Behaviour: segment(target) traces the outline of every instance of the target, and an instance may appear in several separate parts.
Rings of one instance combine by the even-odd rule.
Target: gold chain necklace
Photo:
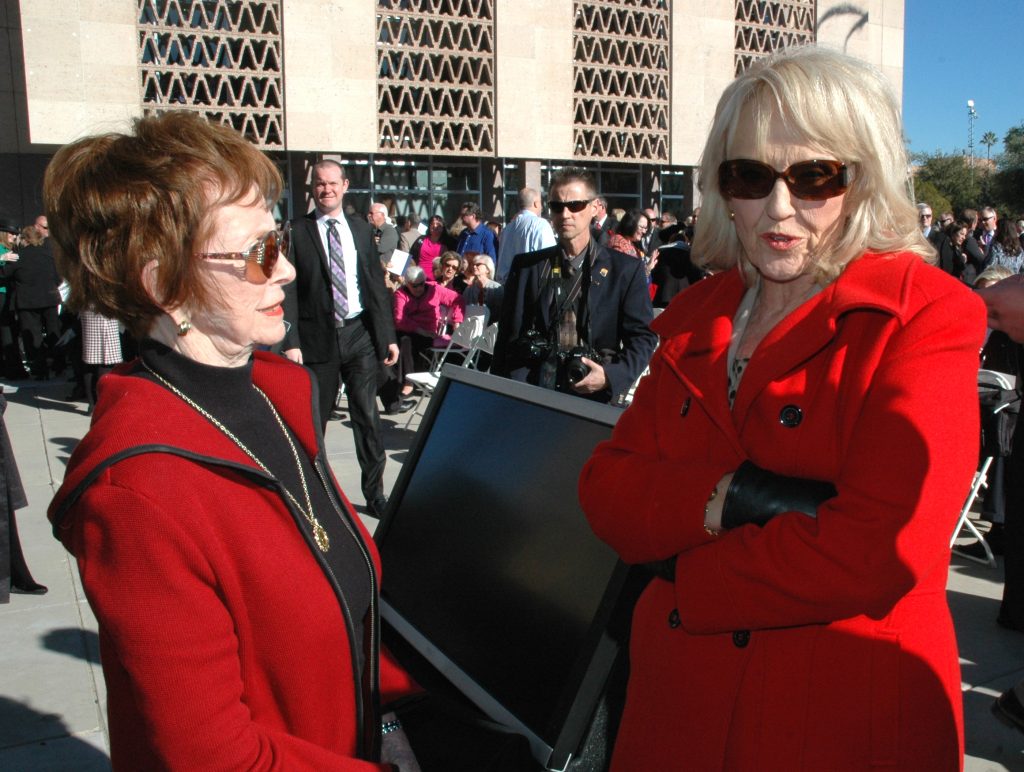
[[[253,384],[253,388],[265,400],[290,447],[303,490],[306,506],[305,510],[290,491],[281,482],[281,487],[288,498],[310,524],[316,544],[321,551],[326,553],[330,545],[329,536],[314,514],[310,494],[297,450],[278,412],[267,396],[260,388]],[[207,411],[142,361],[143,367],[167,388],[204,417],[230,439],[255,463],[267,474],[272,476],[267,466],[226,427]]]

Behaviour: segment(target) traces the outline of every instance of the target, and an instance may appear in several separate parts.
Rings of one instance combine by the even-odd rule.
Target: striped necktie
[[[349,307],[348,300],[346,275],[340,236],[336,227],[338,221],[334,219],[327,219],[327,226],[329,255],[332,283],[332,291],[336,321],[343,321],[347,316]]]

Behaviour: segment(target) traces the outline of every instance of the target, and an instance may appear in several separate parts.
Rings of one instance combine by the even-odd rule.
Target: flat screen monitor
[[[608,437],[622,410],[467,369],[446,366],[376,534],[383,564],[382,615],[398,634],[492,719],[527,738],[535,759],[546,769],[565,769],[583,736],[622,642],[609,637],[607,627],[627,580],[627,569],[610,548],[593,535],[578,503],[577,484],[580,471],[596,445]]]

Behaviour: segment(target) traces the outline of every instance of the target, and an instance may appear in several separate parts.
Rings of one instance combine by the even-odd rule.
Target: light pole
[[[973,186],[974,178],[974,124],[978,117],[975,108],[975,103],[972,98],[967,101],[968,127],[968,140],[969,162],[971,173],[971,181]]]

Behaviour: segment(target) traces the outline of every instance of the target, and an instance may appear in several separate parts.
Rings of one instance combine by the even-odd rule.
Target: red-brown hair
[[[193,259],[196,248],[210,236],[213,209],[251,199],[254,189],[271,206],[284,187],[276,165],[235,131],[184,111],[175,111],[136,120],[131,134],[107,134],[84,138],[61,148],[46,168],[43,196],[59,271],[72,287],[68,304],[74,308],[92,308],[103,315],[121,321],[136,338],[146,334],[162,311],[143,285],[142,270],[151,260],[158,260],[157,281],[160,305],[174,307],[187,303],[198,308],[210,307],[212,301],[199,274],[199,261]]]

